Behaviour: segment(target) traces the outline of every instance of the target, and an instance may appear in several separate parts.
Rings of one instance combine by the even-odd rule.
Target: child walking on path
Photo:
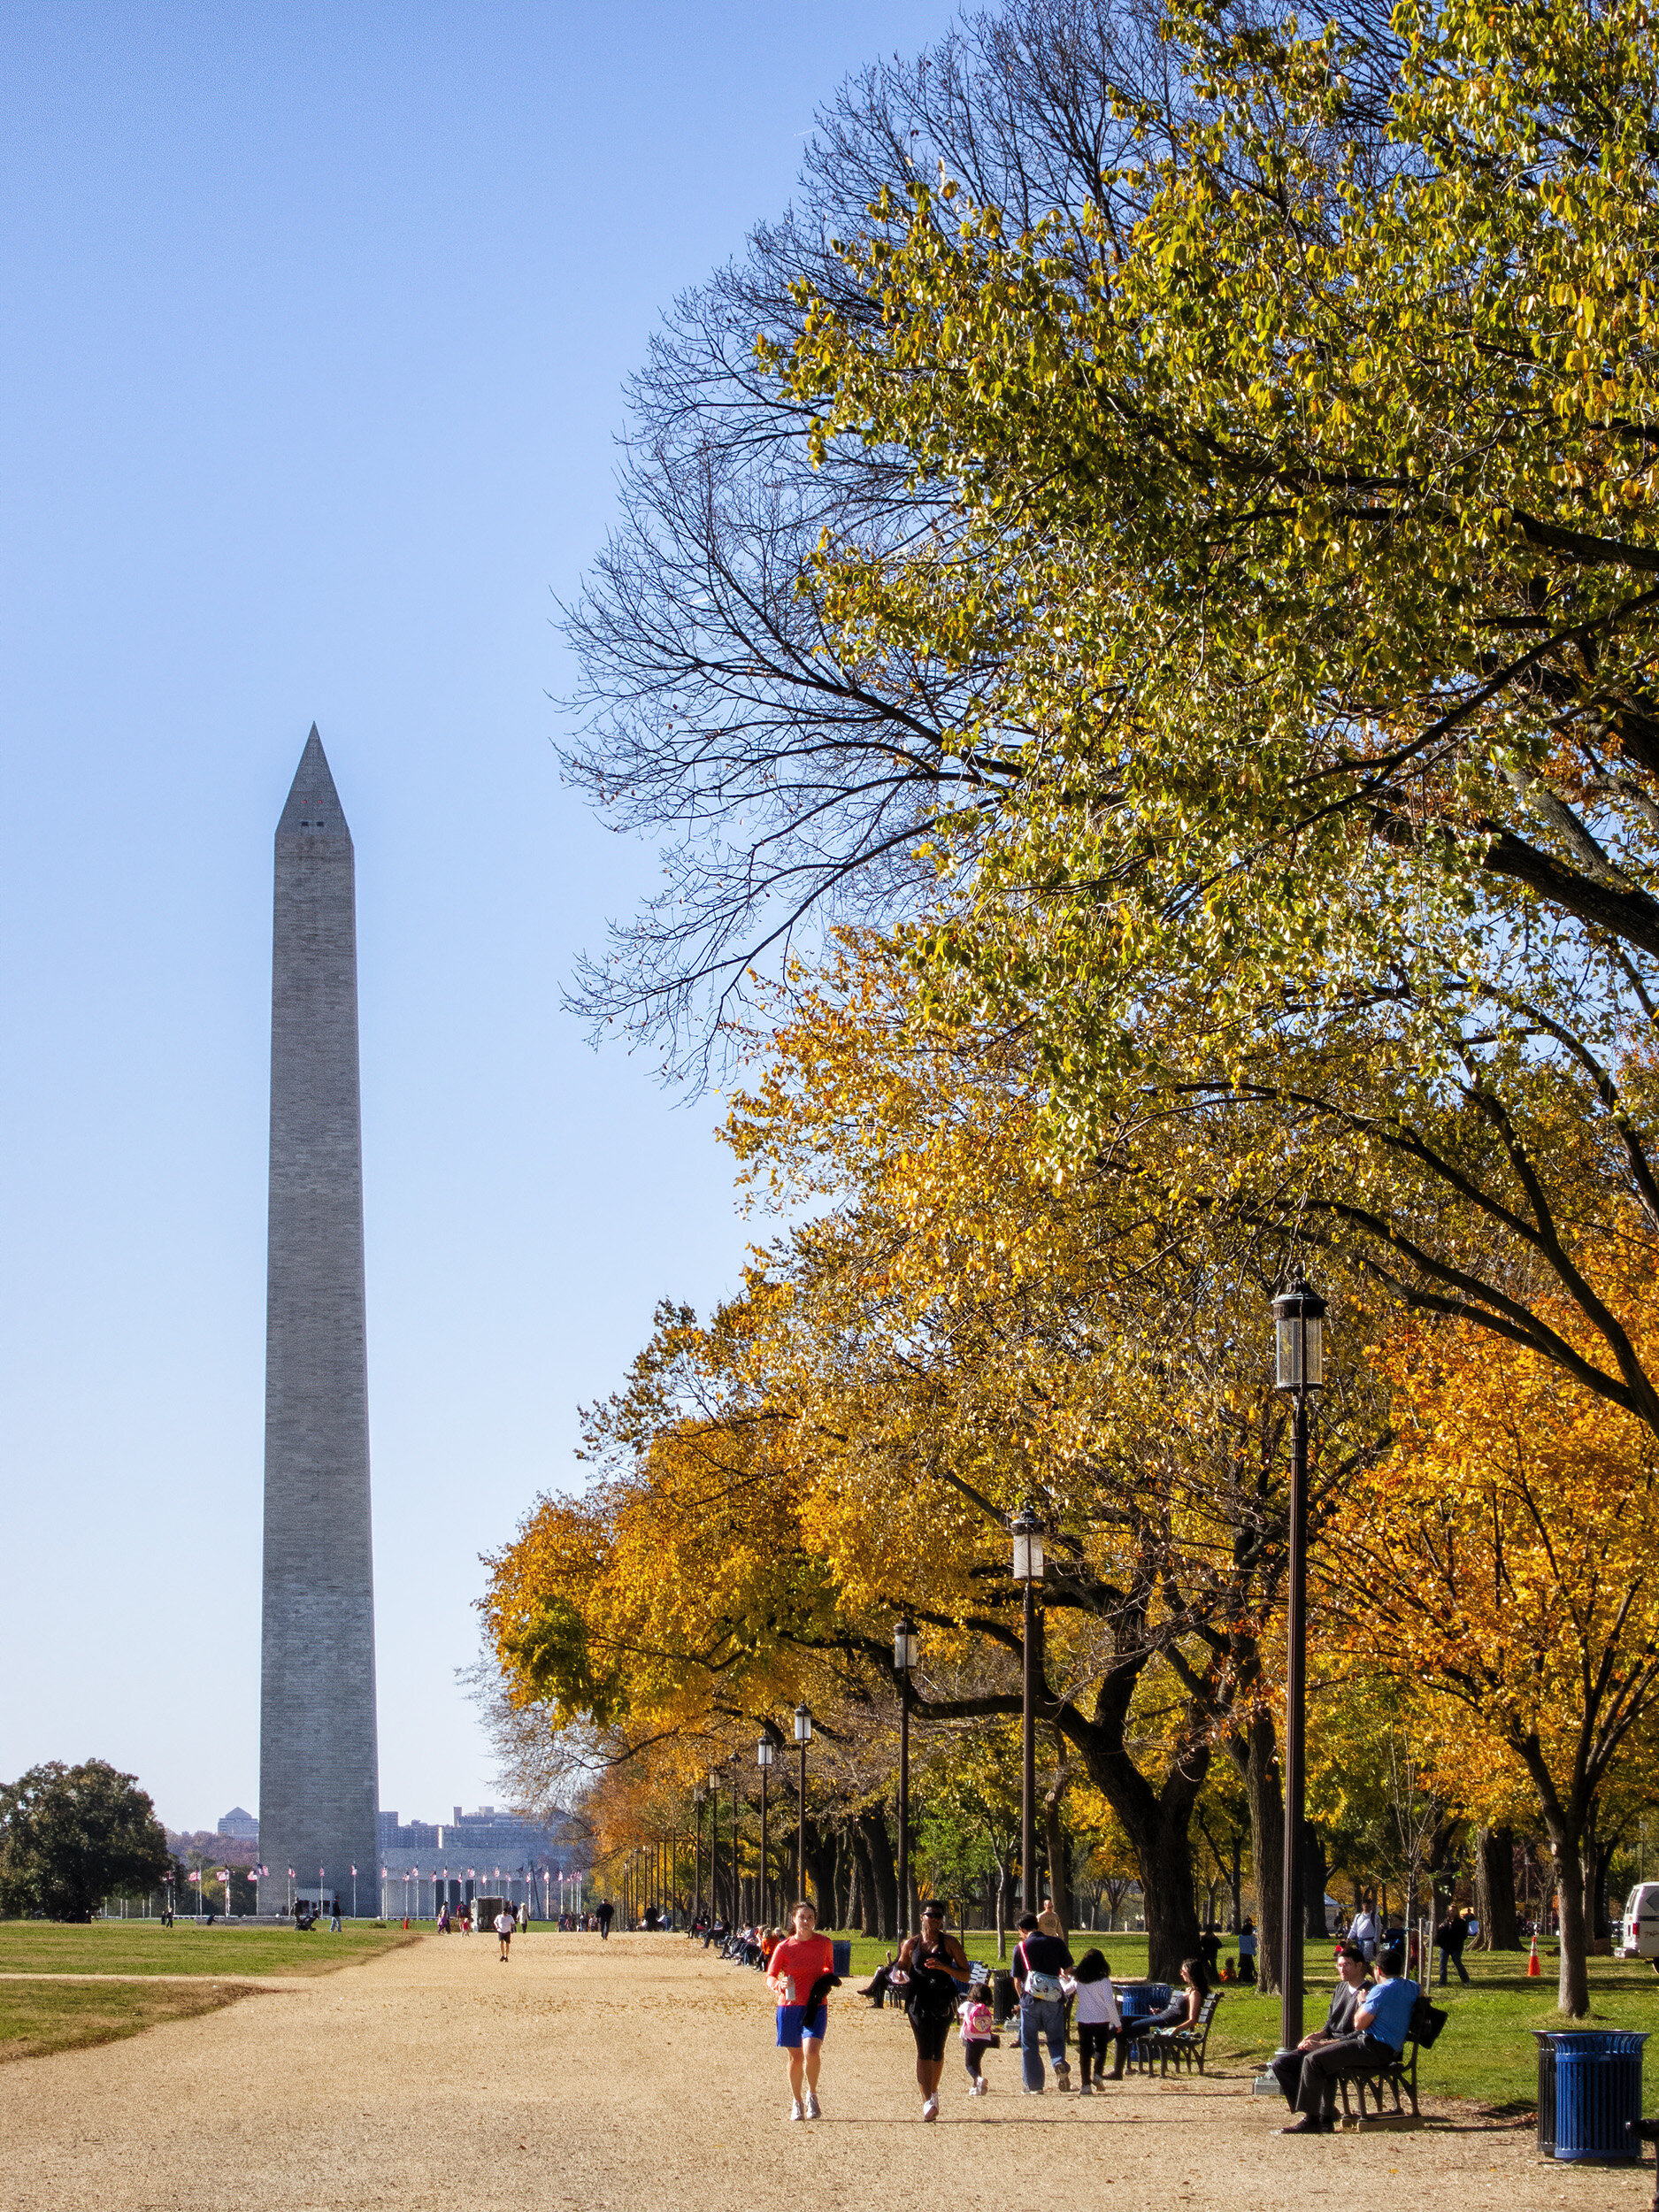
[[[988,2087],[981,2070],[984,2054],[998,2045],[993,2013],[979,1986],[974,1987],[962,2002],[959,2030],[969,2080],[968,2094],[972,2097],[984,2096]]]
[[[1121,2015],[1110,1975],[1109,1963],[1098,1948],[1091,1948],[1080,1957],[1073,1977],[1063,1977],[1063,1987],[1075,1996],[1074,2022],[1078,2034],[1081,2095],[1090,2095],[1104,2078],[1105,2062],[1114,2032],[1122,2027]]]

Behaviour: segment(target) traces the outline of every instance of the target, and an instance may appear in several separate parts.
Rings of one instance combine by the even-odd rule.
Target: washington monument
[[[258,1911],[283,1911],[292,1868],[298,1893],[334,1893],[350,1912],[355,1864],[358,1909],[379,1911],[378,1784],[353,846],[318,733],[313,726],[276,830],[275,846],[270,1148],[260,1793]]]

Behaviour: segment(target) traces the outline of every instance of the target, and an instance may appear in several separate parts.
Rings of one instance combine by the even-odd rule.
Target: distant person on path
[[[971,1966],[958,1940],[946,1932],[944,1906],[931,1899],[923,1909],[920,1933],[904,1939],[892,1979],[902,1991],[916,2046],[916,2078],[923,2097],[921,2120],[932,2124],[937,2117],[946,2042],[956,2019],[958,1997],[971,1981]]]
[[[1049,1907],[1040,1916],[1022,1912],[1018,1924],[1023,1932],[1010,1964],[1020,2002],[1020,2042],[1024,2093],[1042,2095],[1045,2084],[1041,2042],[1047,2039],[1058,2091],[1068,2092],[1071,2084],[1065,2053],[1065,2001],[1059,1977],[1075,1963],[1061,1932],[1060,1923]]]
[[[614,1906],[608,1898],[602,1901],[597,1909],[596,1916],[602,1940],[607,1940],[614,1912]]]
[[[1179,1970],[1184,1987],[1173,1993],[1170,2002],[1155,2013],[1125,2023],[1115,2034],[1117,2052],[1111,2074],[1107,2078],[1116,2081],[1122,2079],[1131,2042],[1165,2028],[1184,2028],[1194,2025],[1204,1998],[1210,1992],[1210,1983],[1202,1959],[1194,1956],[1183,1961]]]
[[[1205,1924],[1199,1941],[1198,1953],[1203,1962],[1207,1975],[1212,1983],[1216,1980],[1221,1943],[1220,1935],[1212,1922]]]
[[[342,1920],[337,1897],[333,1902],[330,1927],[330,1933],[337,1935],[342,1932]]]
[[[1109,1964],[1100,1949],[1092,1947],[1079,1958],[1073,1978],[1069,1978],[1068,1993],[1075,1996],[1074,2016],[1079,2056],[1079,2094],[1090,2095],[1103,2080],[1105,2062],[1115,2032],[1123,2026],[1121,2013],[1110,1979]]]
[[[1239,1977],[1240,1983],[1255,1984],[1256,1978],[1256,1957],[1258,1940],[1253,1918],[1246,1916],[1239,1937]]]
[[[1345,1941],[1337,1951],[1338,1980],[1322,2027],[1303,2037],[1294,2050],[1285,2052],[1269,2061],[1269,2068],[1293,2112],[1302,2109],[1318,2113],[1323,2124],[1324,2091],[1314,2086],[1324,2080],[1324,2069],[1339,2070],[1337,2047],[1358,2048],[1361,2041],[1353,2022],[1364,1993],[1367,1966],[1356,1945]],[[1310,2076],[1309,2070],[1315,2053],[1326,2054]],[[1302,2102],[1305,2086],[1308,2102]]]
[[[1471,1979],[1463,1962],[1463,1951],[1469,1938],[1471,1916],[1467,1907],[1449,1914],[1447,1919],[1434,1931],[1434,1941],[1439,1955],[1439,1981],[1442,1987],[1446,1984],[1448,1956],[1455,1968],[1460,1981],[1466,1985]]]
[[[803,1900],[793,1908],[790,1932],[773,1950],[765,1978],[777,2003],[776,2046],[786,2053],[792,2105],[791,2121],[817,2120],[821,2115],[817,2092],[827,2016],[827,1993],[833,1981],[833,1951],[828,1938],[818,1935],[815,1907]]]
[[[1369,1965],[1375,1957],[1379,1933],[1379,1924],[1375,1915],[1369,1906],[1363,1905],[1355,1914],[1348,1931],[1348,1939],[1359,1948],[1365,1962]]]
[[[499,1940],[499,1956],[502,1962],[508,1962],[511,1941],[515,1929],[514,1916],[503,1902],[493,1924]]]

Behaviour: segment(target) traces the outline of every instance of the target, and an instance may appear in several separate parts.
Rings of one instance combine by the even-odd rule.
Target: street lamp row
[[[1323,1386],[1325,1302],[1299,1275],[1272,1302],[1275,1328],[1275,1388],[1291,1394],[1294,1403],[1288,1532],[1286,1709],[1284,1758],[1285,1832],[1282,1873],[1281,1982],[1281,2048],[1294,2049],[1302,2038],[1303,2016],[1300,1917],[1300,1855],[1305,1795],[1309,1395]],[[1041,1523],[1029,1501],[1010,1519],[1013,1576],[1023,1593],[1021,1875],[1024,1909],[1033,1909],[1036,1888],[1034,1733],[1038,1650],[1035,1594],[1044,1577],[1044,1555]],[[901,1870],[906,1849],[907,1741],[901,1731]],[[900,1654],[900,1636],[895,1634],[895,1665],[908,1669]],[[908,1719],[908,1671],[902,1676]]]
[[[1324,1383],[1324,1302],[1300,1276],[1271,1302],[1275,1323],[1275,1386],[1294,1399],[1289,1527],[1286,1717],[1284,1763],[1285,1831],[1281,1942],[1281,2045],[1293,2049],[1302,2035],[1302,1997],[1298,1943],[1299,1860],[1305,1793],[1305,1679],[1308,1517],[1308,1399]],[[1033,1504],[1027,1500],[1010,1519],[1012,1578],[1022,1590],[1022,1752],[1020,1855],[1023,1906],[1032,1910],[1036,1893],[1035,1733],[1039,1650],[1035,1598],[1046,1568],[1042,1529]],[[898,1914],[908,1926],[910,1872],[909,1737],[912,1671],[919,1657],[920,1640],[913,1623],[904,1617],[894,1627],[894,1668],[900,1687],[901,1728],[898,1802]],[[804,1701],[795,1709],[793,1732],[799,1755],[797,1858],[797,1895],[806,1894],[806,1762],[814,1724]],[[757,1741],[757,1758],[762,1779],[760,1863],[764,1893],[767,1859],[768,1782],[777,1747],[768,1733]],[[710,1898],[713,1901],[718,1851],[718,1773],[711,1769]],[[736,1781],[733,1774],[733,1902],[736,1913]],[[699,1861],[702,1791],[697,1792]]]

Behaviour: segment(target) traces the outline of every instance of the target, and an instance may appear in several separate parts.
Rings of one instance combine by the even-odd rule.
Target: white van
[[[1627,1901],[1621,1931],[1623,1956],[1649,1959],[1659,1958],[1659,1882],[1645,1882],[1633,1888]]]

